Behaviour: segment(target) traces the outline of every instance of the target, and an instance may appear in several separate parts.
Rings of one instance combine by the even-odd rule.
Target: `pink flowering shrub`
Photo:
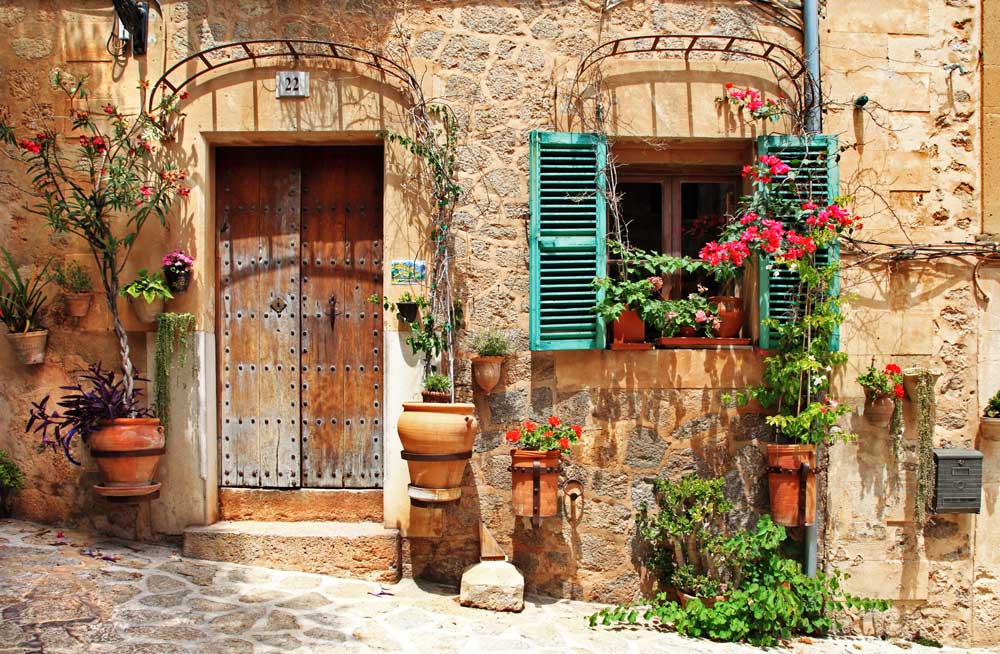
[[[725,95],[716,99],[720,103],[729,103],[738,107],[739,111],[747,110],[754,119],[765,119],[775,123],[783,115],[789,113],[788,106],[788,100],[781,94],[775,99],[769,98],[765,99],[760,91],[750,87],[738,88],[732,83],[726,83],[725,88]]]

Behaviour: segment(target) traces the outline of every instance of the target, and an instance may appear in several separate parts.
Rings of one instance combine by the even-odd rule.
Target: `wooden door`
[[[382,483],[381,354],[381,311],[367,297],[381,294],[382,162],[380,147],[329,148],[222,148],[217,153],[217,205],[219,281],[219,358],[222,485],[226,486],[286,488],[303,487],[380,487]]]

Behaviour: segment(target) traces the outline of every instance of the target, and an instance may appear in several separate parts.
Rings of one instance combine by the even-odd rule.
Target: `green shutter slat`
[[[530,143],[530,340],[532,350],[563,350],[604,348],[604,322],[598,319],[592,308],[601,295],[591,287],[592,279],[605,270],[605,238],[604,168],[607,158],[605,140],[598,134],[531,132]]]
[[[776,155],[790,165],[795,174],[795,188],[784,188],[778,194],[779,198],[793,202],[796,208],[809,199],[819,205],[833,202],[840,186],[836,160],[838,151],[837,136],[817,135],[803,137],[784,135],[769,135],[758,138],[757,147],[759,155],[769,154]],[[759,346],[764,349],[776,347],[776,335],[764,321],[769,318],[780,323],[787,322],[799,307],[798,286],[798,274],[785,268],[775,275],[775,271],[768,269],[769,260],[765,257],[760,261],[759,280],[760,335]],[[820,265],[839,261],[839,244],[835,243],[829,247],[817,252],[816,259]],[[788,226],[794,226],[798,213],[776,217]],[[831,349],[839,350],[839,327],[831,339]],[[839,292],[839,276],[833,280],[832,292]],[[782,181],[785,177],[777,176],[776,181]]]

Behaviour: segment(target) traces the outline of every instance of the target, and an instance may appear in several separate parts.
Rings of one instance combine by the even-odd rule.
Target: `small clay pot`
[[[744,324],[745,314],[741,298],[733,296],[715,296],[709,298],[709,302],[717,307],[719,318],[721,322],[720,327],[716,330],[718,338],[737,338]]]
[[[7,338],[19,362],[25,365],[36,365],[44,362],[48,334],[48,330],[39,330],[22,333],[7,333]]]
[[[612,324],[613,343],[643,343],[645,340],[645,323],[636,311],[626,308]]]
[[[147,323],[154,323],[159,315],[164,312],[164,299],[158,298],[152,302],[148,302],[141,298],[128,298],[134,313],[140,322]]]
[[[678,336],[683,337],[697,337],[698,335],[696,328],[691,326],[686,325],[680,327],[678,332]]]
[[[488,395],[494,389],[499,382],[501,376],[502,364],[505,357],[499,356],[482,356],[472,359],[472,368],[473,376],[476,382],[483,391]]]
[[[188,290],[190,283],[192,271],[190,269],[179,272],[175,272],[172,268],[164,267],[163,272],[169,288],[174,293],[182,293]]]
[[[912,401],[917,401],[917,389],[920,373],[926,370],[931,375],[931,386],[932,392],[937,381],[943,373],[939,370],[934,370],[918,368],[907,368],[902,371],[903,379],[903,383],[907,397]]]
[[[720,595],[712,597],[701,597],[690,595],[682,591],[674,589],[675,600],[679,603],[682,608],[686,608],[687,603],[697,598],[705,608],[712,608],[716,603],[724,601],[728,599],[728,595]]]
[[[992,418],[984,416],[980,420],[980,432],[982,439],[990,441],[1000,441],[1000,418]]]
[[[451,394],[449,393],[428,391],[421,391],[422,398],[425,403],[451,403]]]
[[[89,311],[92,301],[93,293],[63,293],[66,315],[70,317],[81,318],[86,316]]]
[[[867,421],[874,425],[882,427],[888,426],[892,418],[895,408],[893,394],[887,394],[875,393],[868,389],[865,389],[865,393],[864,416]]]

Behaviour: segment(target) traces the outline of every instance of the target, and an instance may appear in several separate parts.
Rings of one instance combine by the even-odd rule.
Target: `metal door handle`
[[[335,328],[336,319],[337,315],[336,304],[336,297],[332,295],[329,299],[330,315],[330,321],[331,331]]]

